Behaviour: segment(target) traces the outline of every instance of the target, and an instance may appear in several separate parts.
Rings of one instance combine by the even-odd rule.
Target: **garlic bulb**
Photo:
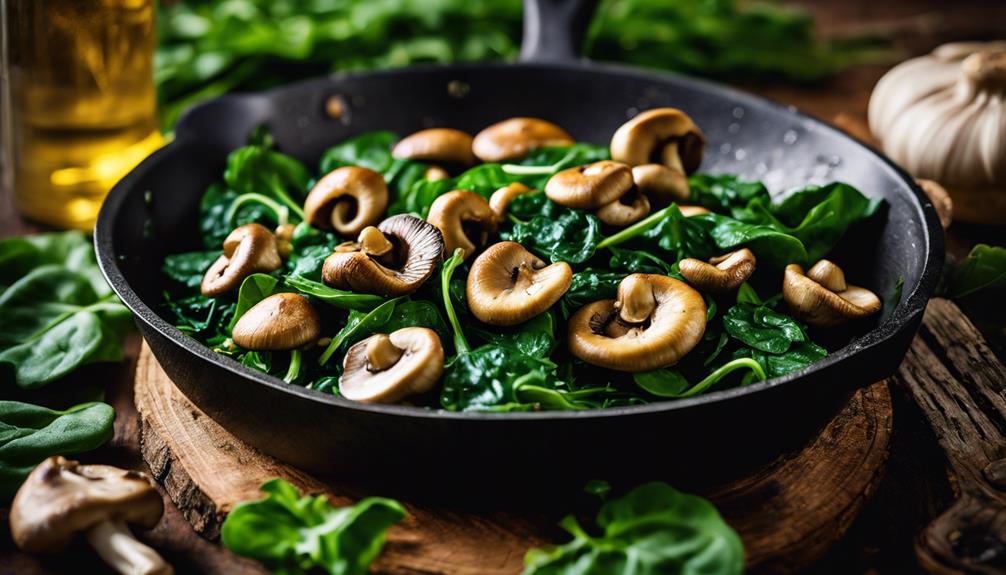
[[[880,80],[874,90],[869,105],[869,125],[886,154],[917,177],[935,180],[946,187],[954,200],[955,215],[964,220],[986,223],[1006,223],[1006,41],[982,43],[957,43],[941,46],[928,55],[907,61],[895,67]]]

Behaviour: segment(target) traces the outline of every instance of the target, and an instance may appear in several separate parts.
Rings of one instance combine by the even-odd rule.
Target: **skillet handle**
[[[597,0],[524,0],[523,33],[520,61],[544,63],[572,62],[579,59],[584,38],[597,4]]]

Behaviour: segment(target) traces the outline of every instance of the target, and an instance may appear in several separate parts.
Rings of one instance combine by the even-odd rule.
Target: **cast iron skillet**
[[[943,238],[934,209],[908,176],[883,157],[831,127],[795,111],[722,86],[683,77],[578,61],[574,55],[592,9],[590,1],[532,0],[527,3],[524,50],[519,64],[435,66],[317,78],[261,94],[227,96],[192,109],[177,126],[176,140],[144,161],[112,190],[101,211],[96,228],[97,253],[107,280],[136,316],[140,330],[169,376],[187,397],[230,431],[263,451],[312,471],[373,474],[379,469],[411,483],[452,478],[469,487],[500,479],[514,486],[539,486],[563,477],[669,476],[680,484],[725,477],[805,443],[856,389],[890,375],[899,363],[919,323],[943,264]],[[165,254],[198,248],[196,216],[201,193],[221,176],[227,152],[244,144],[249,131],[265,122],[282,149],[314,167],[325,148],[363,131],[387,128],[403,135],[430,126],[451,126],[473,133],[490,123],[516,115],[536,116],[558,123],[583,142],[606,143],[616,128],[637,111],[660,106],[676,106],[691,115],[709,138],[703,172],[734,172],[767,181],[774,192],[815,181],[842,180],[886,201],[886,210],[871,223],[849,231],[835,258],[846,266],[849,277],[887,297],[903,279],[901,302],[822,361],[798,373],[746,387],[715,392],[686,400],[596,411],[501,414],[449,413],[398,405],[364,405],[290,385],[216,354],[185,336],[160,316],[163,282],[159,269]],[[333,95],[343,100],[344,112],[337,120],[325,115],[326,103]]]

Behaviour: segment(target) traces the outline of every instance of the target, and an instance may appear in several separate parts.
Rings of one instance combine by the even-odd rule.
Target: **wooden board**
[[[755,475],[708,494],[744,539],[749,567],[755,572],[790,573],[814,563],[846,529],[881,480],[891,432],[891,399],[885,381],[857,393],[814,443],[799,453],[780,460]],[[157,480],[200,535],[213,539],[218,536],[220,523],[236,502],[262,497],[257,487],[268,478],[283,477],[307,493],[327,493],[335,505],[346,505],[368,494],[335,482],[311,476],[255,450],[228,433],[178,392],[144,345],[137,366],[135,400],[141,423],[141,451]],[[475,514],[456,509],[429,508],[406,503],[410,517],[390,532],[388,543],[375,568],[381,573],[519,573],[527,548],[564,541],[555,524],[559,517],[519,515],[504,510]]]

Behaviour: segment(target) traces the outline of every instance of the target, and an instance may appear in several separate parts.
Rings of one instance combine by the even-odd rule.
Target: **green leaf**
[[[302,204],[308,192],[308,185],[311,180],[310,174],[300,162],[292,157],[260,146],[252,145],[236,149],[228,155],[224,176],[224,180],[229,189],[239,194],[261,194],[285,206],[302,220],[303,216]]]
[[[739,303],[728,310],[723,320],[724,329],[732,337],[755,349],[774,354],[784,354],[793,343],[809,341],[802,327],[793,319],[783,314],[776,312],[765,306],[756,306],[745,303]]]
[[[809,341],[793,343],[785,353],[779,354],[770,354],[754,348],[743,348],[734,352],[734,357],[749,357],[755,359],[763,368],[769,378],[779,377],[805,368],[827,356],[827,350]]]
[[[386,534],[389,528],[403,519],[406,514],[404,508],[395,500],[373,497],[367,498],[350,507],[334,508],[324,496],[301,496],[293,486],[281,479],[273,479],[263,484],[261,490],[267,495],[263,500],[240,502],[229,514],[221,528],[221,540],[226,547],[236,554],[258,560],[273,572],[305,575],[318,569],[333,575],[364,575],[383,547]]]
[[[556,344],[554,316],[549,310],[521,324],[507,328],[493,326],[492,330],[477,328],[472,329],[485,342],[514,349],[522,353],[533,357],[548,358]]]
[[[97,264],[92,241],[81,231],[68,231],[37,234],[29,236],[13,237],[0,240],[0,293],[34,269],[47,265],[58,265],[68,270],[82,275],[90,284],[96,295],[103,297],[111,294],[111,290],[105,281]]]
[[[634,381],[639,387],[656,396],[666,398],[685,398],[700,394],[704,392],[733,372],[745,369],[750,371],[751,379],[759,381],[767,379],[766,373],[760,363],[750,358],[737,358],[718,368],[694,385],[690,384],[679,371],[672,368],[661,369],[634,374]],[[749,383],[750,379],[745,379],[744,384]]]
[[[522,384],[532,384],[538,387],[551,386],[555,379],[551,374],[556,365],[547,360],[527,355],[513,348],[487,344],[469,352],[460,353],[446,368],[441,396],[442,408],[452,411],[485,410],[512,410],[515,406],[524,409],[533,409],[532,401],[521,401],[514,390]]]
[[[207,270],[224,253],[219,249],[214,250],[167,255],[161,268],[165,275],[184,286],[190,288],[199,288]]]
[[[984,244],[977,244],[969,254],[953,271],[950,276],[949,287],[947,291],[949,297],[957,299],[966,297],[980,292],[991,293],[1006,288],[1006,248]]]
[[[730,215],[734,209],[746,207],[752,200],[758,199],[767,204],[771,203],[771,197],[766,187],[761,182],[741,180],[738,176],[731,174],[714,175],[704,174],[694,174],[689,179],[690,194],[689,203],[699,205],[718,213]]]
[[[592,257],[599,242],[603,239],[600,222],[594,215],[582,211],[569,209],[555,205],[547,215],[535,216],[531,221],[515,224],[509,232],[501,235],[507,240],[519,243],[540,257],[551,262],[565,261],[571,264],[580,264]]]
[[[271,275],[260,273],[256,273],[247,277],[243,280],[239,289],[237,302],[233,318],[230,323],[229,329],[233,330],[234,326],[244,313],[258,303],[275,292],[279,280]]]
[[[341,290],[330,287],[322,283],[293,275],[289,275],[284,280],[285,285],[302,293],[309,295],[337,308],[364,312],[372,310],[386,301],[384,297],[373,294],[364,294]]]

